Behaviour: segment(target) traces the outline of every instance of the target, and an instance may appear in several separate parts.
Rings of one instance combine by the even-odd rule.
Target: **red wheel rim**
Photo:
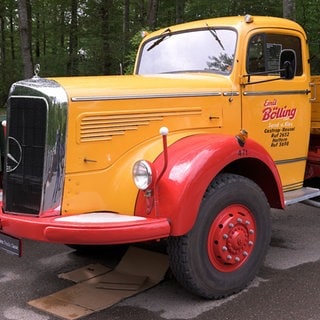
[[[216,218],[210,228],[208,239],[208,255],[211,263],[216,269],[222,272],[232,272],[240,268],[249,258],[252,253],[256,239],[256,225],[254,217],[248,208],[240,205],[230,205],[221,211]]]

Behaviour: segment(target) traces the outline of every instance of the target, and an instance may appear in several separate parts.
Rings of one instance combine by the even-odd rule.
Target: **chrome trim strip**
[[[245,96],[256,96],[273,95],[298,95],[302,94],[307,95],[309,92],[309,90],[293,90],[291,91],[247,91],[242,94]]]
[[[276,166],[277,165],[281,165],[291,163],[306,161],[307,159],[307,157],[302,157],[298,158],[288,159],[275,161]]]
[[[71,100],[73,102],[97,101],[114,100],[124,100],[143,99],[164,98],[174,98],[195,97],[203,97],[216,96],[220,96],[223,94],[220,92],[201,92],[195,93],[192,92],[188,93],[166,94],[152,94],[136,95],[132,95],[110,96],[96,96],[72,97]]]
[[[238,92],[234,92],[230,91],[232,92],[225,92],[224,91],[223,96],[238,96],[241,94]]]

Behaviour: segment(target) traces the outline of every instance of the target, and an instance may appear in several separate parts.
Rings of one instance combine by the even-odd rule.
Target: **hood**
[[[215,74],[166,74],[162,75],[145,75],[113,76],[58,78],[53,79],[61,85],[67,93],[70,100],[74,101],[102,99],[127,99],[155,97],[160,96],[179,96],[183,95],[187,96],[198,95],[219,95],[226,91],[230,92],[232,89],[232,83],[228,77]]]

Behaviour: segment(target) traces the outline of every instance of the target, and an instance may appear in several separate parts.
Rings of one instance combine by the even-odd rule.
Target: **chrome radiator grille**
[[[31,79],[19,81],[12,86],[8,102],[6,137],[5,165],[3,185],[3,208],[6,213],[33,215],[37,216],[46,215],[55,215],[60,214],[65,170],[65,149],[68,102],[68,98],[63,88],[55,81],[35,77]]]
[[[45,151],[46,126],[47,120],[47,105],[45,100],[40,98],[26,98],[21,97],[10,99],[9,104],[8,123],[7,123],[9,135],[7,140],[6,172],[4,186],[6,198],[6,210],[13,212],[22,212],[30,214],[38,214],[41,206]]]

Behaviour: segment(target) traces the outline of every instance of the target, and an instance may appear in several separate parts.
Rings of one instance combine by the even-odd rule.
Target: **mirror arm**
[[[251,82],[250,80],[250,76],[254,75],[252,74],[250,75],[245,75],[242,77],[247,78],[248,78],[248,81],[245,83],[242,84],[245,86],[249,84],[256,84],[270,82],[279,80],[283,80],[286,78],[284,77],[275,78],[264,80],[255,81]],[[282,68],[281,71],[283,71]]]

